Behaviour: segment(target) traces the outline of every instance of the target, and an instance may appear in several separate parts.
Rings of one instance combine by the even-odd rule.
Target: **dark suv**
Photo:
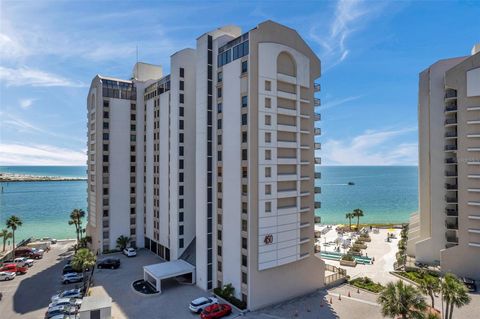
[[[116,269],[120,267],[120,259],[116,258],[107,258],[100,260],[97,265],[97,268],[101,269],[104,268]]]
[[[470,292],[476,292],[477,289],[475,281],[472,279],[464,277],[461,277],[462,281]]]

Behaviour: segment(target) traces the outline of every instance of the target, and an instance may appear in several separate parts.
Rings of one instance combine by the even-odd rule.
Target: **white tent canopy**
[[[191,273],[192,275],[192,284],[195,283],[195,266],[183,260],[179,259],[178,260],[144,266],[144,280],[150,282],[154,281],[155,286],[157,291],[161,293],[161,280],[175,277]]]

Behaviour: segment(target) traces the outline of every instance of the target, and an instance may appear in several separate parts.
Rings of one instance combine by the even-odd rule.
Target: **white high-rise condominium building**
[[[429,264],[439,264],[443,272],[452,272],[458,275],[480,278],[480,97],[480,44],[472,49],[472,56],[447,59],[438,61],[420,74],[419,93],[419,213],[411,217],[407,251],[410,255],[415,256],[417,261]]]
[[[89,159],[89,213],[88,232],[92,237],[92,247],[100,251],[115,248],[117,238],[122,235],[131,236],[135,245],[149,249],[167,260],[183,259],[195,266],[196,285],[206,290],[232,283],[237,298],[245,301],[251,310],[319,289],[324,283],[324,262],[314,255],[314,211],[321,204],[315,201],[315,194],[321,190],[313,183],[319,175],[314,168],[321,160],[314,155],[321,145],[314,140],[321,131],[313,124],[321,118],[314,110],[320,101],[313,96],[320,87],[314,82],[320,75],[320,61],[296,31],[268,20],[245,34],[236,26],[223,27],[204,34],[197,38],[196,48],[181,50],[171,56],[170,75],[163,76],[161,67],[139,63],[135,66],[132,79],[127,81],[99,76],[94,78],[88,97]]]

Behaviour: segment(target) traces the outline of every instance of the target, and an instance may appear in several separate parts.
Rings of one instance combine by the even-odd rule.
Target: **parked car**
[[[470,292],[475,292],[477,289],[476,284],[474,280],[466,277],[462,277],[461,279]]]
[[[83,294],[82,289],[76,288],[78,289],[73,289],[65,290],[51,297],[51,302],[54,302],[62,298],[82,298],[83,296]]]
[[[71,265],[72,264],[69,264],[65,265],[62,271],[62,274],[72,273],[76,272]]]
[[[52,243],[50,244],[55,244],[57,243],[57,239],[49,237],[45,237],[41,238],[41,241],[48,241]]]
[[[207,306],[202,312],[200,317],[203,319],[216,319],[221,318],[230,314],[231,314],[232,310],[231,306],[227,304],[212,304],[214,305]]]
[[[59,315],[55,315],[52,317],[49,318],[51,319],[77,319],[81,318],[76,314],[72,315],[61,314]]]
[[[15,250],[15,257],[25,257],[35,259],[39,259],[43,258],[43,252],[40,252],[35,250],[31,248],[25,247],[20,247]]]
[[[81,282],[83,279],[83,274],[81,273],[67,273],[62,276],[62,283],[65,284],[73,283],[77,282]]]
[[[13,272],[17,274],[23,274],[27,273],[28,267],[26,266],[20,266],[14,263],[10,263],[8,264],[4,264],[0,269],[0,271],[11,272]]]
[[[74,306],[56,306],[54,307],[48,308],[47,312],[45,314],[45,318],[48,319],[49,319],[55,316],[64,314],[65,315],[73,315],[77,313],[78,311],[78,309]]]
[[[107,258],[100,260],[97,265],[97,268],[101,269],[105,268],[116,269],[120,267],[120,259],[116,258]]]
[[[127,256],[128,257],[133,257],[137,255],[137,253],[135,249],[130,247],[131,248],[126,248],[123,250],[123,254]]]
[[[82,303],[82,299],[76,298],[59,298],[61,299],[57,299],[56,301],[49,304],[49,308],[51,308],[57,306],[74,306],[78,308],[80,308],[80,307]]]
[[[218,304],[218,299],[214,297],[201,297],[192,301],[189,306],[189,309],[193,312],[197,313],[201,313],[206,307],[214,304]]]
[[[16,273],[15,272],[1,271],[0,274],[0,280],[4,281],[11,280],[12,280],[16,277]]]
[[[23,266],[32,267],[35,260],[24,257],[18,257],[14,259],[13,262],[14,263],[18,265]]]

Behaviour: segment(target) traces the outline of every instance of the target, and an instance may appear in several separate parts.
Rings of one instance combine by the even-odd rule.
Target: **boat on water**
[[[355,183],[353,182],[348,182],[348,185],[355,185]]]

